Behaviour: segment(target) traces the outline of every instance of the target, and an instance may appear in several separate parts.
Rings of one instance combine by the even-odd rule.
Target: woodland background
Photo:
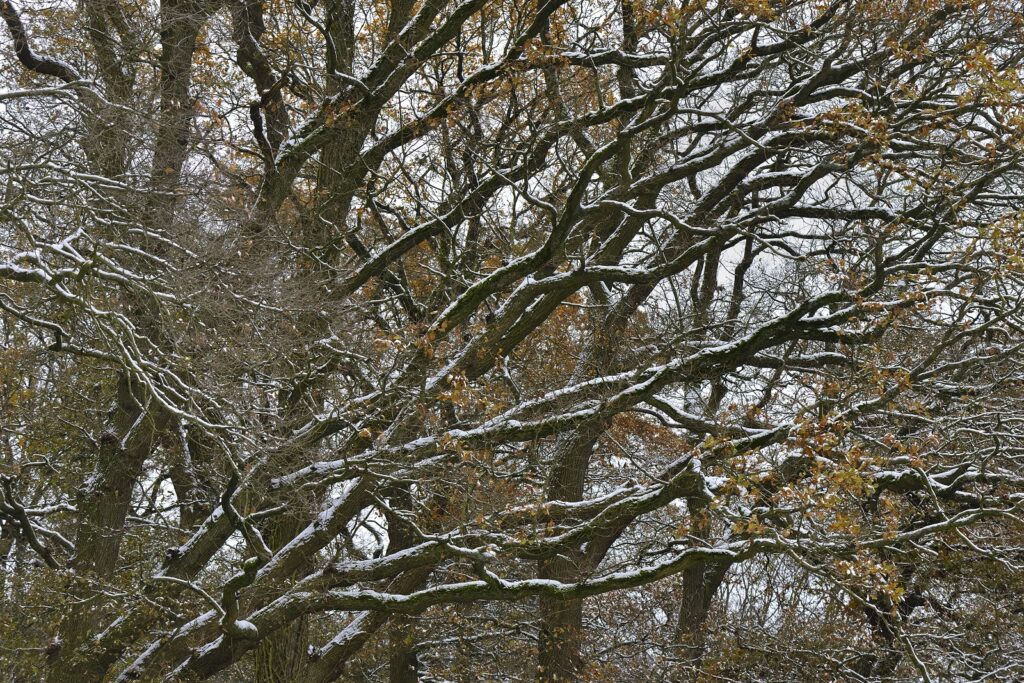
[[[0,0],[0,481],[0,682],[249,681],[1014,681],[1024,679],[1024,366],[1024,82],[1024,13],[1009,0]]]

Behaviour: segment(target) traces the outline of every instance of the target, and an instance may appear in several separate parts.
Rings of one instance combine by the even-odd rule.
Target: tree
[[[1014,680],[1024,675],[1022,608],[1024,250],[1024,18],[1009,0],[648,0],[592,1],[84,0],[74,5],[0,2],[8,34],[0,95],[4,188],[0,204],[0,396],[4,457],[0,472],[0,655],[9,681],[655,680]]]

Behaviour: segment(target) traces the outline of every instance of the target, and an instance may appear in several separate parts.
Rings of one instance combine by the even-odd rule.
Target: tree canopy
[[[0,0],[0,350],[0,682],[255,681],[259,683],[351,681],[1015,681],[1024,675],[1024,12],[1009,0]]]

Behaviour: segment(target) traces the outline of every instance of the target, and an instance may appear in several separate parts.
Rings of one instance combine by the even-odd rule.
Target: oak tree
[[[561,681],[1009,681],[1024,678],[1024,162],[1024,12],[1011,0],[0,0],[6,33],[0,70],[0,677],[5,681]]]

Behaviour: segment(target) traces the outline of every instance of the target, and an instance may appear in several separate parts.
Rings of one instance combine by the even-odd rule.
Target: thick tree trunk
[[[397,618],[390,631],[388,639],[391,649],[389,660],[389,683],[416,683],[419,679],[419,664],[414,631],[407,618]]]
[[[300,617],[274,632],[261,641],[255,650],[255,682],[260,683],[291,683],[301,678],[308,663],[309,635],[308,620],[304,617]],[[280,518],[273,520],[264,533],[267,543],[272,551],[276,552],[298,534],[309,522],[308,516],[301,510],[291,510]],[[298,570],[302,571],[308,569],[308,564]]]
[[[290,623],[287,627],[278,630],[262,640],[255,653],[255,680],[259,683],[291,683],[299,678],[305,670],[309,641],[308,624],[306,618],[299,618]]]
[[[0,527],[0,604],[6,603],[7,585],[7,577],[11,570],[8,566],[12,559],[14,548],[14,531],[12,527],[6,524]]]
[[[417,637],[412,619],[407,616],[400,615],[392,618],[388,634],[388,641],[391,652],[389,659],[389,683],[416,683],[419,679],[419,667]],[[388,524],[388,554],[412,547],[418,540],[416,535],[398,515],[389,511],[385,513]],[[410,486],[397,486],[389,502],[393,509],[411,510],[414,505]],[[442,511],[446,506],[447,500],[440,495],[436,498]]]
[[[540,602],[541,624],[538,656],[537,679],[542,682],[576,680],[582,671],[582,600],[541,597]],[[547,488],[547,500],[574,502],[582,500],[591,458],[599,437],[608,426],[604,419],[582,425],[556,442],[554,460]],[[574,378],[581,381],[616,367],[623,331],[630,317],[651,291],[646,285],[634,288],[608,312],[594,332],[587,350],[574,372]],[[564,552],[562,556],[542,561],[539,566],[538,577],[574,583],[599,564],[604,552],[586,559],[581,547]]]
[[[537,674],[537,680],[543,682],[568,681],[577,680],[583,671],[584,665],[581,652],[583,632],[583,599],[559,599],[543,597],[540,601],[541,622]],[[577,553],[576,559],[560,558],[541,563],[539,574],[540,578],[564,581],[572,581],[578,579],[580,558]]]
[[[701,560],[684,570],[683,581],[674,640],[677,649],[676,664],[672,679],[676,683],[693,683],[699,679],[706,643],[706,622],[715,595],[731,564],[723,561]],[[693,534],[698,538],[711,538],[710,521],[705,511],[706,502],[691,498],[688,503],[691,518],[693,522]]]
[[[77,504],[80,516],[75,542],[76,552],[70,563],[73,572],[67,591],[79,605],[68,612],[58,628],[57,637],[48,654],[50,667],[47,676],[49,683],[78,683],[101,680],[103,672],[87,670],[77,659],[75,651],[106,616],[103,582],[116,568],[134,486],[151,451],[158,425],[153,413],[147,410],[144,391],[123,374],[118,381],[116,401],[108,427],[99,440],[94,473],[83,488]]]
[[[698,681],[706,645],[706,622],[715,594],[723,579],[728,568],[728,563],[707,561],[700,561],[685,570],[683,574],[683,588],[679,609],[675,635],[678,662],[673,680],[679,683]]]
[[[545,682],[578,680],[584,665],[581,652],[583,629],[583,599],[563,599],[545,596],[540,598],[539,606],[541,618],[537,674],[537,680]],[[586,475],[595,444],[605,425],[601,422],[585,425],[565,439],[560,439],[556,446],[558,458],[549,481],[548,500],[577,501],[582,500]],[[538,577],[565,582],[574,582],[581,579],[584,568],[584,556],[581,550],[571,549],[566,551],[559,556],[541,561],[538,568]]]
[[[76,536],[76,552],[70,564],[75,573],[67,591],[79,605],[65,616],[48,656],[47,680],[51,683],[79,683],[103,680],[106,670],[105,660],[77,650],[106,616],[102,581],[116,570],[133,490],[152,451],[157,434],[168,420],[132,376],[123,373],[118,377],[116,402],[98,445],[94,473],[83,488],[78,504],[80,520]],[[167,192],[179,186],[181,171],[187,152],[192,105],[188,95],[196,38],[206,14],[198,3],[187,0],[164,0],[161,5],[161,63],[159,124],[155,141],[151,184],[155,190],[143,220],[151,226],[162,230],[174,217],[174,200]],[[145,291],[127,291],[124,305],[136,326],[154,346],[167,348],[154,302]],[[129,75],[121,70],[112,55],[104,57],[104,79],[114,98],[130,93]],[[106,50],[105,5],[101,2],[89,4],[91,34],[99,52]],[[98,157],[99,171],[110,175],[119,173],[124,159],[101,153]],[[127,143],[114,144],[101,138],[92,142],[122,151]],[[103,127],[103,136],[111,133],[110,127]]]

